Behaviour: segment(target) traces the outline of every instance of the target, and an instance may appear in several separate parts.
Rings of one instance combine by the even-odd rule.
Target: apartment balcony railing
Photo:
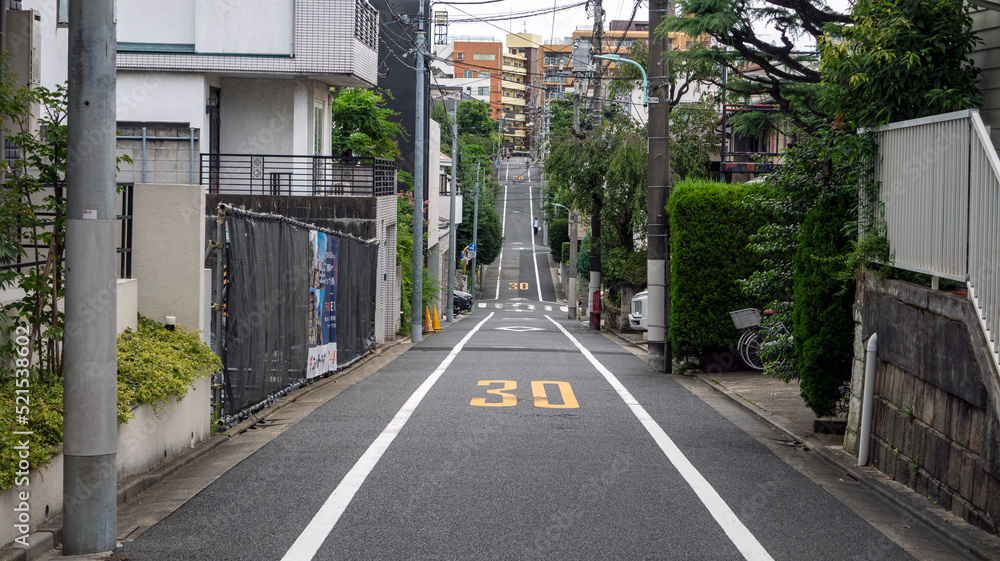
[[[321,196],[360,196],[365,197],[394,195],[396,191],[396,171],[394,162],[388,159],[365,157],[356,158],[319,156],[227,154],[201,154],[201,170],[200,183],[206,186],[208,193],[234,194]]]
[[[502,64],[502,71],[511,73],[515,74],[524,75],[527,73],[527,69],[524,67],[519,67],[506,64]]]
[[[1000,234],[1000,161],[977,110],[966,110],[936,116],[895,123],[876,129],[880,152],[876,161],[876,180],[880,182],[878,203],[883,207],[886,233],[893,256],[893,266],[939,277],[966,282],[996,365],[1000,368]]]

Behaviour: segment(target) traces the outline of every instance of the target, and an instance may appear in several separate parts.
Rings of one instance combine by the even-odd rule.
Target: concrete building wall
[[[166,3],[159,0],[130,0],[116,3],[117,29],[117,38],[119,42],[174,44],[194,45],[196,41],[196,21],[195,14],[196,0],[172,0]]]
[[[140,124],[124,125],[120,123],[118,129],[120,136],[130,138],[118,138],[116,152],[119,157],[127,155],[133,162],[120,162],[116,178],[117,182],[188,184],[198,184],[200,179],[200,154],[201,146],[200,137],[201,131],[180,126],[160,126],[152,125],[144,127]],[[142,139],[143,128],[147,137],[144,151]]]
[[[204,218],[205,214],[205,194],[201,185],[156,184],[136,184],[135,190],[133,233],[133,278],[137,279],[140,287],[138,312],[161,322],[166,315],[176,316],[178,325],[198,331],[205,324],[203,261],[205,246]]]
[[[243,54],[294,55],[294,21],[295,11],[293,2],[275,2],[271,0],[240,0],[240,2],[197,2],[196,14],[195,42],[199,53],[238,53]]]
[[[396,321],[399,315],[399,295],[396,291],[396,238],[398,197],[394,195],[377,198],[376,230],[380,244],[377,268],[376,303],[376,340],[380,343],[393,339],[396,331]]]
[[[939,291],[896,280],[879,281],[869,274],[860,291],[861,342],[874,333],[878,334],[877,366],[870,457],[874,467],[974,525],[995,533],[1000,515],[1000,381],[972,305],[966,296]],[[854,376],[845,450],[857,454],[863,378]]]

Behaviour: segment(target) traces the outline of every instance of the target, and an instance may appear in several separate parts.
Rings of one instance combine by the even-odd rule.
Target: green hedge
[[[676,186],[668,203],[670,227],[671,274],[670,293],[671,297],[670,334],[673,356],[678,359],[714,352],[723,352],[732,348],[738,335],[729,315],[730,311],[748,307],[760,307],[760,303],[752,301],[739,289],[737,281],[748,277],[759,263],[759,257],[747,249],[749,238],[765,221],[765,212],[751,207],[751,195],[758,194],[764,189],[759,185],[735,185],[706,181],[686,180]]]
[[[570,247],[571,243],[567,241],[562,243],[561,254],[562,262],[569,263],[571,255]]]
[[[853,355],[854,325],[851,311],[854,297],[854,284],[841,281],[845,265],[844,260],[837,257],[847,252],[850,240],[843,227],[856,200],[847,194],[823,199],[807,214],[802,226],[799,243],[793,262],[794,286],[794,339],[801,392],[806,403],[819,417],[833,415],[842,407],[841,398],[847,393],[844,389],[850,382]]]
[[[549,240],[549,244],[553,258],[557,263],[562,262],[562,249],[563,243],[569,241],[569,235],[568,231],[569,227],[568,220],[564,218],[557,218],[551,222],[548,230]]]

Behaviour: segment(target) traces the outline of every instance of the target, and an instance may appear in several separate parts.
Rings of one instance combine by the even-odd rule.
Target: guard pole
[[[115,550],[117,514],[116,492],[117,414],[116,313],[116,222],[115,141],[116,41],[113,0],[70,1],[69,7],[68,104],[65,320],[64,343],[64,555],[78,555]]]

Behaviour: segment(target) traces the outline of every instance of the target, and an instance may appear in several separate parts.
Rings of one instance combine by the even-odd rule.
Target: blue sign
[[[471,243],[470,245],[469,243],[468,249],[472,251],[476,251],[476,245],[475,243]]]

